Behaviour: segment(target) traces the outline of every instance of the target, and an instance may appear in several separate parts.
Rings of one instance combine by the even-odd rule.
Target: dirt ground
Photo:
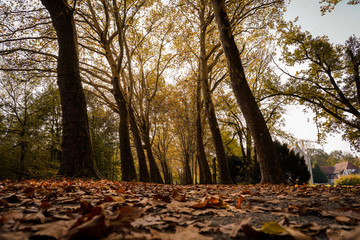
[[[168,185],[132,182],[91,181],[62,179],[42,181],[29,180],[19,181],[0,181],[0,240],[35,239],[178,239],[303,239],[336,239],[360,240],[360,187],[340,187],[317,185],[288,186],[284,185]]]

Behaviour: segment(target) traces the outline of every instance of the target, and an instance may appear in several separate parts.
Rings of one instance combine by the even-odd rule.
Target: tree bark
[[[230,184],[232,183],[231,179],[225,151],[220,131],[217,120],[213,103],[211,97],[210,90],[208,84],[208,69],[205,43],[206,25],[204,19],[204,15],[203,12],[200,16],[200,61],[199,66],[200,78],[205,106],[206,113],[211,132],[215,147],[216,157],[218,164],[220,176],[220,183],[225,184]]]
[[[240,54],[235,42],[231,29],[226,11],[225,2],[224,0],[212,0],[212,3],[216,20],[220,34],[220,38],[226,57],[232,88],[236,98],[250,131],[254,141],[262,176],[261,183],[283,183],[285,180],[279,163],[274,145],[262,114],[248,85],[240,57]]]
[[[201,118],[201,82],[199,77],[197,84],[196,101],[197,112],[196,119],[196,134],[197,154],[197,158],[199,163],[200,173],[200,184],[211,184],[212,182],[211,172],[207,160],[204,148],[203,139],[203,134]]]
[[[52,22],[57,34],[59,49],[58,64],[57,68],[58,78],[57,82],[59,87],[60,93],[62,112],[63,133],[62,142],[62,159],[58,174],[67,177],[99,177],[95,168],[93,151],[91,143],[85,97],[80,77],[78,51],[77,35],[73,15],[73,11],[65,0],[42,0],[43,5],[46,7],[51,16]]]
[[[149,182],[150,178],[148,169],[146,161],[146,158],[143,147],[139,130],[137,125],[132,107],[133,106],[129,106],[129,108],[130,126],[137,154],[139,167],[139,180],[142,182]]]
[[[192,178],[190,166],[190,155],[187,153],[186,152],[184,157],[185,157],[183,165],[184,172],[182,185],[183,184],[186,185],[192,184]]]
[[[113,80],[113,84],[114,96],[118,106],[119,110],[120,119],[119,128],[120,150],[121,167],[122,175],[122,181],[128,181],[137,180],[136,172],[130,144],[129,123],[127,103],[125,98],[118,84],[119,80],[116,76]]]
[[[142,126],[143,128],[143,138],[148,159],[149,163],[150,171],[150,176],[151,182],[158,183],[164,183],[154,157],[152,151],[150,140],[149,133],[148,129],[144,126]]]

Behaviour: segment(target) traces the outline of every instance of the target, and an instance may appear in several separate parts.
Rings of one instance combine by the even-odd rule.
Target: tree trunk
[[[27,154],[29,147],[29,142],[26,140],[21,140],[20,145],[21,150],[20,157],[20,169],[18,177],[20,179],[25,178],[26,173],[25,168],[25,162]],[[23,138],[25,137],[25,133],[24,133],[20,136]]]
[[[200,18],[200,62],[199,66],[200,78],[202,86],[202,89],[205,106],[206,113],[211,132],[215,147],[216,156],[218,164],[220,176],[220,184],[230,184],[232,183],[231,179],[225,151],[219,127],[218,125],[214,107],[211,97],[210,90],[208,84],[208,68],[207,61],[205,44],[205,40],[206,28],[204,22],[203,15],[201,15]]]
[[[161,164],[162,170],[164,177],[165,184],[173,184],[173,180],[170,168],[169,167],[166,160],[166,159],[165,155],[162,160],[161,158]]]
[[[130,127],[131,129],[134,142],[137,154],[139,167],[139,180],[142,182],[149,182],[150,178],[145,155],[143,147],[139,130],[137,125],[132,107],[133,106],[129,106]]]
[[[128,181],[137,180],[136,172],[130,144],[129,124],[128,117],[127,103],[118,85],[118,78],[115,77],[113,81],[114,90],[114,94],[119,110],[120,119],[119,128],[120,150],[121,169],[122,173],[122,181]]]
[[[274,144],[272,140],[264,119],[262,113],[261,113],[247,82],[241,60],[240,55],[233,36],[226,11],[225,2],[224,0],[212,0],[212,3],[223,49],[226,56],[227,62],[232,88],[238,103],[245,118],[246,122],[254,141],[262,176],[261,183],[283,183],[285,181],[277,156]]]
[[[211,184],[212,182],[211,172],[207,160],[204,148],[203,139],[203,135],[201,119],[201,82],[199,77],[197,84],[196,100],[197,100],[196,104],[197,110],[196,108],[197,113],[196,118],[196,134],[197,154],[197,158],[199,163],[200,175],[200,184]]]
[[[192,184],[192,179],[190,166],[189,161],[190,163],[190,157],[188,153],[185,153],[184,155],[185,157],[183,165],[184,171],[183,179],[183,183],[181,184],[187,185]]]
[[[52,22],[57,34],[59,49],[58,64],[57,68],[58,78],[57,82],[59,87],[60,93],[62,112],[63,133],[62,142],[62,159],[58,174],[67,177],[99,177],[95,169],[93,149],[91,143],[85,97],[81,82],[79,67],[78,48],[76,29],[74,24],[73,11],[65,0],[42,0],[43,5],[46,7],[50,14]]]
[[[216,162],[216,158],[213,158],[213,184],[217,184],[217,171]]]
[[[150,176],[151,182],[158,183],[163,183],[163,181],[159,170],[154,157],[152,151],[150,140],[149,133],[147,129],[143,129],[144,131],[144,138],[145,148],[146,150],[149,163],[150,171]]]

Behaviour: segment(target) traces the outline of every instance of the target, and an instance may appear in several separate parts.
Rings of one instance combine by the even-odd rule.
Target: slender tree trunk
[[[160,173],[159,169],[157,165],[154,157],[152,151],[149,134],[148,129],[144,129],[144,140],[145,148],[146,150],[149,163],[150,171],[150,176],[151,182],[158,183],[163,183],[163,180]]]
[[[225,151],[221,135],[216,116],[214,106],[212,101],[210,92],[208,84],[208,69],[206,56],[205,43],[205,32],[202,28],[200,35],[201,35],[200,42],[200,76],[205,107],[207,117],[215,147],[216,156],[218,164],[220,176],[220,183],[225,184],[231,184],[230,174]]]
[[[122,181],[128,181],[137,180],[136,172],[130,144],[129,123],[127,103],[118,85],[118,78],[114,78],[113,82],[114,88],[114,94],[119,110],[120,119],[119,128],[120,150],[121,169],[122,173]]]
[[[196,99],[197,116],[196,114],[196,134],[197,154],[197,158],[199,163],[200,175],[200,184],[211,184],[212,180],[210,168],[206,157],[203,141],[203,133],[201,119],[201,82],[199,77],[197,84]]]
[[[162,172],[163,172],[165,184],[173,184],[173,181],[171,172],[169,167],[166,161],[166,156],[163,156],[160,162],[161,162]]]
[[[274,144],[272,140],[264,119],[262,113],[261,113],[247,82],[241,60],[240,55],[233,36],[226,11],[225,2],[224,0],[212,0],[212,3],[215,14],[216,21],[219,29],[221,42],[225,53],[233,91],[249,128],[254,141],[262,176],[261,183],[283,183],[285,181],[277,156]]]
[[[185,153],[184,155],[185,159],[184,160],[183,167],[184,171],[183,184],[186,185],[192,184],[192,178],[190,166],[189,161],[190,163],[190,157],[188,153]]]
[[[148,169],[146,161],[146,158],[143,147],[139,130],[137,125],[132,107],[131,105],[129,108],[130,125],[135,146],[137,154],[139,167],[139,180],[142,182],[149,182],[150,178]]]
[[[27,154],[29,147],[29,142],[26,140],[22,140],[20,143],[21,152],[20,153],[20,169],[18,178],[21,179],[21,178],[25,178],[26,173],[25,168],[25,162]],[[20,136],[22,137],[26,136],[25,135],[25,133]]]
[[[216,158],[213,158],[213,184],[217,184],[217,171],[216,162]]]
[[[59,87],[61,100],[63,129],[62,148],[62,159],[58,174],[63,176],[72,177],[99,177],[95,169],[93,149],[91,143],[85,97],[81,82],[79,67],[77,35],[73,15],[73,11],[65,0],[42,0],[43,5],[46,7],[50,14],[52,22],[57,34],[59,49],[58,64],[57,68],[58,78],[57,82]]]

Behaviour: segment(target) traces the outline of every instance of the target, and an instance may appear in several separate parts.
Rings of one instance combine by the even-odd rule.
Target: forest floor
[[[71,180],[58,180],[38,181],[32,180],[14,181],[8,180],[0,181],[0,240],[41,239],[182,239],[291,239],[360,239],[360,187],[339,187],[316,185],[287,186],[283,185],[165,185],[148,183]]]

